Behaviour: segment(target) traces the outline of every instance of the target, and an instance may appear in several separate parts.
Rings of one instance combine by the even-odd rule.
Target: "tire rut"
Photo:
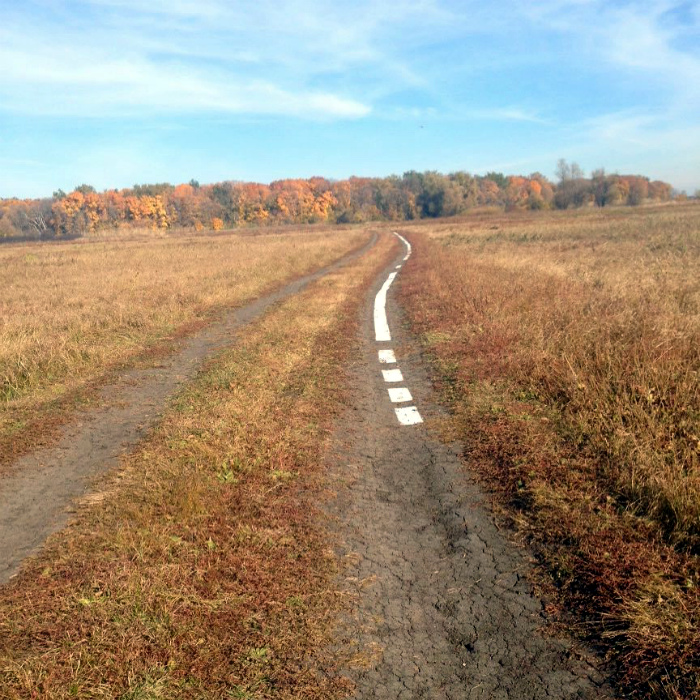
[[[430,385],[418,352],[411,349],[409,334],[402,328],[400,311],[389,295],[388,312],[398,362],[427,424],[399,426],[376,355],[383,344],[376,342],[370,319],[375,294],[398,261],[398,256],[369,294],[361,320],[361,354],[352,369],[352,406],[337,427],[329,460],[337,497],[328,508],[339,523],[340,557],[345,561],[345,590],[355,599],[354,613],[344,621],[341,633],[359,698],[531,699],[552,698],[597,698],[613,696],[590,653],[570,641],[545,636],[541,631],[546,624],[542,601],[534,597],[527,576],[532,561],[499,532],[488,509],[486,496],[461,465],[459,446],[444,444],[432,436],[427,426],[441,413],[430,401]]]
[[[271,306],[301,291],[314,281],[363,255],[378,240],[375,233],[367,244],[327,266],[297,279],[243,307],[231,311],[222,319],[182,342],[178,350],[154,367],[126,371],[116,382],[102,389],[99,399],[100,407],[81,414],[64,428],[58,442],[52,447],[40,450],[17,460],[0,480],[0,585],[17,574],[23,560],[38,550],[49,535],[67,525],[77,499],[84,497],[92,490],[95,478],[117,465],[120,455],[130,450],[142,439],[179,388],[194,377],[204,362],[219,350],[231,344],[240,329],[260,316]]]

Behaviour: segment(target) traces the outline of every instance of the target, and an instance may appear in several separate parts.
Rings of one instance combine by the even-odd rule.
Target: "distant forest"
[[[557,166],[558,183],[553,183],[538,172],[525,177],[492,172],[480,177],[461,172],[444,175],[437,172],[407,172],[402,175],[383,178],[352,177],[346,180],[332,181],[321,177],[281,180],[268,185],[228,181],[210,185],[201,185],[195,181],[174,186],[167,183],[135,186],[129,189],[96,192],[93,187],[84,184],[67,194],[60,190],[50,198],[32,200],[0,199],[0,238],[73,238],[108,230],[135,228],[166,229],[170,228],[221,229],[249,225],[327,223],[358,223],[372,221],[398,221],[458,215],[476,207],[498,207],[507,210],[565,208],[590,206],[629,205],[669,201],[672,197],[672,185],[640,176],[608,174],[598,169],[588,179],[576,164],[560,160]]]

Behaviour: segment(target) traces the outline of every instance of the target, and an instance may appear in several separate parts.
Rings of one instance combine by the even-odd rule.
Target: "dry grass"
[[[10,698],[335,698],[347,694],[347,682],[331,673],[333,660],[321,654],[339,601],[333,581],[335,565],[314,506],[324,443],[334,410],[342,400],[343,364],[352,348],[358,307],[364,291],[395,251],[396,242],[387,236],[356,264],[325,277],[251,326],[230,350],[220,356],[178,397],[151,438],[123,464],[123,470],[105,484],[103,497],[86,502],[72,527],[52,538],[42,555],[25,568],[19,579],[0,590],[0,696]]]
[[[566,598],[587,617],[586,630],[616,654],[626,683],[656,697],[688,697],[700,691],[700,596],[700,381],[700,206],[650,209],[498,216],[412,229],[418,253],[403,286],[404,301],[433,361],[446,400],[452,405],[456,428],[472,462],[498,490],[513,519],[529,537]]]
[[[366,240],[368,234],[362,230],[335,231],[322,229],[250,236],[244,234],[153,237],[0,246],[0,284],[4,292],[0,304],[0,443],[17,435],[60,400],[93,382],[109,369],[134,359],[146,348],[175,335],[182,328],[204,322],[224,308],[239,305],[288,280],[325,265]]]

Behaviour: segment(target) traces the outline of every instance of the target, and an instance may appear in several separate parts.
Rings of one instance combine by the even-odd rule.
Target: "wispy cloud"
[[[559,156],[580,160],[585,167],[607,165],[642,172],[648,163],[668,162],[692,182],[692,161],[700,155],[700,0],[530,0],[503,0],[496,6],[476,0],[239,0],[26,0],[5,4],[0,25],[0,120],[4,141],[5,157],[45,157],[51,143],[59,167],[81,149],[103,154],[126,133],[140,132],[143,139],[133,150],[160,151],[164,174],[181,156],[184,142],[193,144],[194,152],[218,153],[223,140],[229,142],[226,163],[247,152],[247,161],[239,163],[241,178],[254,159],[258,179],[272,163],[277,177],[285,167],[285,147],[291,173],[298,170],[301,156],[309,169],[335,167],[334,177],[357,170],[400,169],[415,162],[430,168],[499,168],[498,163],[548,171]],[[188,134],[181,140],[154,134],[165,123]],[[407,148],[406,135],[427,124],[415,141]],[[15,191],[11,165],[0,173]],[[143,165],[131,158],[129,172]],[[355,163],[358,151],[366,154],[362,164]],[[75,146],[64,148],[67,134]]]
[[[551,120],[545,119],[534,111],[524,109],[516,107],[502,107],[500,108],[492,108],[465,110],[461,114],[463,118],[478,120],[514,122],[524,122],[543,125],[552,125]]]
[[[0,95],[6,109],[34,114],[121,115],[142,108],[149,111],[216,112],[267,114],[316,118],[360,118],[370,113],[371,105],[351,86],[346,90],[347,80],[320,80],[319,76],[342,71],[350,65],[372,66],[380,71],[401,72],[380,56],[371,45],[372,28],[381,20],[378,12],[362,21],[345,21],[335,13],[322,14],[308,2],[264,3],[178,2],[151,2],[147,6],[127,0],[95,0],[83,4],[85,12],[62,16],[47,11],[32,15],[16,11],[10,12],[0,32]]]
[[[639,2],[612,3],[607,0],[545,0],[534,3],[523,3],[516,16],[525,18],[533,25],[548,29],[569,38],[571,55],[578,56],[580,61],[592,61],[600,67],[609,66],[611,82],[618,78],[621,71],[663,90],[664,94],[671,93],[680,100],[700,99],[700,4],[695,0],[680,2],[672,0],[659,0],[653,3]]]
[[[33,50],[30,61],[24,51],[5,46],[0,46],[0,62],[7,71],[0,88],[8,97],[5,103],[12,111],[46,115],[117,116],[162,112],[197,113],[204,112],[249,113],[317,118],[339,117],[350,118],[366,116],[371,108],[357,100],[325,91],[306,88],[285,89],[269,81],[238,75],[220,67],[202,67],[189,65],[176,59],[154,61],[142,56],[117,57],[93,47],[80,50],[54,46]]]

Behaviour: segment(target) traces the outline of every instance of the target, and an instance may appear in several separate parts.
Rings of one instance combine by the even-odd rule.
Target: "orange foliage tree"
[[[561,171],[567,176],[556,186],[539,173],[523,176],[490,172],[483,176],[460,172],[444,175],[434,171],[424,172],[409,171],[400,176],[381,178],[352,177],[333,182],[321,177],[279,180],[270,184],[229,182],[201,186],[195,181],[175,186],[164,183],[98,193],[89,185],[82,185],[67,195],[59,190],[52,200],[0,199],[0,237],[19,235],[41,236],[76,236],[90,234],[103,228],[144,227],[159,229],[178,227],[201,229],[208,225],[218,230],[226,226],[315,223],[320,222],[352,223],[379,220],[397,221],[425,217],[454,216],[472,207],[487,205],[515,209],[624,204],[668,201],[672,195],[670,184],[633,175],[606,175],[603,170],[594,171],[590,179],[584,178],[580,168],[560,161]]]

